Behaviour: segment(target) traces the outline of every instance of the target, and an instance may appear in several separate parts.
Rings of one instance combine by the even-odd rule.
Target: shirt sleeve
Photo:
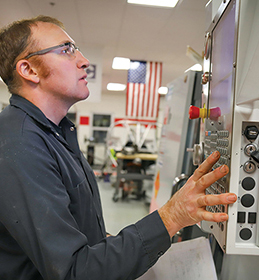
[[[42,139],[37,139],[36,135],[34,140],[26,141],[21,139],[12,143],[8,143],[1,149],[0,166],[0,177],[2,181],[0,191],[0,219],[10,234],[16,241],[40,273],[44,279],[49,280],[70,279],[79,280],[83,279],[96,280],[104,279],[111,280],[135,279],[149,269],[170,246],[170,238],[158,213],[154,212],[136,223],[125,228],[116,236],[112,236],[105,238],[95,245],[89,246],[87,238],[79,229],[75,220],[69,208],[69,196],[62,182],[57,163],[51,154],[46,148]]]

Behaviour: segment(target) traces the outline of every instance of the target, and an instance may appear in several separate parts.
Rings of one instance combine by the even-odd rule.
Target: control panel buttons
[[[257,137],[259,132],[257,127],[255,126],[247,126],[245,129],[244,134],[248,140],[255,140]]]
[[[251,212],[249,213],[248,214],[248,223],[253,224],[257,223],[256,222],[256,217],[257,213],[255,212]]]
[[[255,144],[250,143],[246,145],[244,149],[245,154],[248,156],[252,155],[250,154],[256,151],[257,150],[257,146],[256,148]]]
[[[241,199],[241,203],[244,207],[248,207],[247,208],[252,206],[253,205],[255,201],[254,197],[250,194],[246,194],[242,196]]]
[[[243,168],[245,172],[250,174],[251,173],[255,172],[256,168],[256,167],[255,163],[251,161],[247,161],[246,163],[245,161]]]
[[[249,240],[252,236],[252,231],[250,229],[246,228],[245,228],[241,230],[239,234],[241,239],[247,241],[245,240]]]
[[[218,136],[220,137],[224,137],[228,138],[229,136],[229,131],[227,130],[221,130],[219,131],[218,132]]]
[[[237,219],[237,223],[245,223],[246,219],[246,212],[238,212]]]
[[[251,177],[247,177],[243,179],[241,184],[244,190],[250,191],[250,190],[254,189],[255,185],[255,180]]]

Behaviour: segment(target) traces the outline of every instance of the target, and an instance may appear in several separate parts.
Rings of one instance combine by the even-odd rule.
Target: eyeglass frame
[[[72,47],[75,51],[80,49],[73,43],[71,42],[67,42],[65,43],[51,47],[38,51],[34,52],[29,54],[25,57],[22,59],[27,59],[35,55],[42,55],[47,53],[53,50],[57,49],[61,47],[68,46]]]

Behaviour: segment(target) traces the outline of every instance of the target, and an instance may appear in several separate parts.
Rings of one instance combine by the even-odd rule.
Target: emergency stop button
[[[205,108],[205,104],[203,108],[201,108],[191,105],[189,109],[189,118],[191,119],[195,119],[200,118],[204,119],[208,116],[211,120],[217,120],[221,115],[221,111],[219,107],[215,107],[208,110]]]
[[[200,114],[200,108],[199,108],[195,106],[190,106],[189,111],[189,117],[190,119],[194,119],[199,118]]]
[[[192,119],[202,118],[203,119],[207,117],[207,110],[204,106],[204,108],[201,108],[191,105],[189,109],[189,118]]]

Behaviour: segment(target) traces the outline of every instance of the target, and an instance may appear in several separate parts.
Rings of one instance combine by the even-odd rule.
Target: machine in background
[[[150,122],[138,120],[120,120],[113,123],[109,128],[106,141],[107,159],[104,165],[104,169],[108,167],[110,162],[116,169],[116,180],[114,185],[115,190],[112,201],[117,202],[119,198],[126,199],[130,197],[138,200],[143,199],[148,203],[150,202],[150,198],[144,186],[144,181],[152,181],[154,176],[154,171],[152,166],[155,166],[157,155],[157,131],[160,130],[161,124],[154,121]],[[113,134],[115,129],[120,129],[125,132],[123,134],[125,142],[119,147]]]

